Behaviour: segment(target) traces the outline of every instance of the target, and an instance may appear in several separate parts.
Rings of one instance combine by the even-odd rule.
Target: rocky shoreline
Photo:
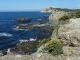
[[[0,56],[8,55],[9,53],[12,54],[16,54],[29,55],[37,51],[37,46],[40,42],[38,38],[37,37],[34,39],[29,40],[25,41],[27,40],[23,41],[20,41],[20,43],[16,44],[17,45],[13,48],[3,50],[0,52]],[[40,24],[18,24],[14,26],[13,25],[13,29],[26,31],[27,30],[39,29],[42,33],[52,33],[53,29],[50,25],[50,24],[45,22],[44,24],[44,21],[40,20],[41,21]],[[23,18],[18,18],[18,19],[14,21],[18,22],[22,22],[22,23],[26,22],[30,22],[32,21],[28,21],[31,19]],[[41,24],[41,22],[42,22],[42,23]]]
[[[22,42],[22,43],[17,44],[15,49],[12,50],[12,52],[14,52],[14,54],[9,52],[9,54],[1,57],[0,58],[2,60],[8,59],[8,60],[12,59],[23,60],[27,60],[25,59],[30,60],[80,60],[80,36],[79,38],[80,34],[80,23],[79,25],[80,21],[80,18],[76,18],[70,17],[72,18],[65,20],[61,20],[60,22],[60,18],[65,17],[63,16],[68,16],[69,14],[68,12],[62,11],[55,11],[55,13],[52,13],[49,17],[50,24],[44,24],[36,25],[38,24],[33,25],[35,24],[25,25],[21,24],[17,25],[16,24],[14,28],[26,30],[24,29],[33,29],[37,28],[41,29],[41,31],[45,33],[45,31],[48,32],[52,32],[52,34],[50,38],[45,39],[40,42],[41,43],[38,49],[37,46],[38,44],[39,46],[39,40],[38,42],[36,37],[35,41]],[[51,53],[56,54],[56,56],[53,55],[52,57]],[[33,52],[36,52],[32,54],[32,49],[33,50],[34,50]],[[67,20],[68,22],[63,24],[63,22],[66,22]],[[15,52],[19,53],[17,55]],[[18,50],[20,51],[17,52],[17,50]],[[61,53],[58,52],[62,51],[61,52]],[[57,49],[56,51],[54,50]],[[22,54],[24,55],[19,55]],[[34,44],[34,48],[33,46]],[[51,44],[53,45],[50,45]],[[25,52],[22,52],[23,51]]]

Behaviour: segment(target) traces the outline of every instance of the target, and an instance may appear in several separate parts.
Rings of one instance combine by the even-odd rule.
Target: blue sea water
[[[43,16],[48,15],[50,15],[50,13],[46,13],[34,12],[0,12],[0,50],[1,50],[13,47],[18,43],[19,43],[20,40],[28,40],[32,38],[35,39],[36,37],[41,40],[41,39],[46,38],[51,35],[48,33],[43,34],[39,29],[27,30],[28,31],[21,30],[17,30],[13,29],[14,25],[19,24],[38,24],[39,22],[39,20],[43,20],[48,22],[48,18],[43,18]],[[32,22],[20,23],[22,22],[17,22],[14,20],[18,18],[29,18],[33,21]]]

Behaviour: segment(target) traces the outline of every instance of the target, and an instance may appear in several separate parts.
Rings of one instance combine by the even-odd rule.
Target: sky
[[[39,11],[44,9],[49,6],[53,7],[54,8],[65,8],[76,9],[80,9],[80,0],[0,0],[0,11]]]

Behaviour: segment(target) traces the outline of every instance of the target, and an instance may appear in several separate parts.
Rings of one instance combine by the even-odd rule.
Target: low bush
[[[69,14],[65,16],[64,16],[59,19],[59,24],[64,24],[69,23],[69,19],[73,17],[73,14]]]
[[[70,18],[68,16],[64,16],[59,19],[60,20],[64,21]]]
[[[62,51],[63,43],[59,41],[53,40],[51,41],[49,41],[43,49],[42,49],[44,53],[46,52],[50,54],[56,56],[54,55],[59,55],[63,53]]]
[[[43,45],[50,41],[51,39],[51,37],[47,38],[46,38],[41,41],[37,47],[38,48]]]
[[[73,15],[77,18],[80,18],[80,12],[77,12]]]

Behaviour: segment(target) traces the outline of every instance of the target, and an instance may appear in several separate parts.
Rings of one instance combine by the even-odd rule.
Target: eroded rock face
[[[70,19],[70,23],[63,25],[62,24],[58,30],[58,39],[59,37],[61,41],[64,42],[65,46],[66,45],[77,47],[80,46],[80,23],[79,25],[80,21],[80,18],[76,18],[78,19]]]
[[[54,30],[51,38],[52,40],[57,39],[62,42],[63,42],[65,46],[63,48],[63,54],[68,55],[68,56],[71,55],[80,55],[80,18],[75,18],[77,19],[70,19],[70,22],[66,24],[63,25],[59,25],[61,26],[59,27],[57,32],[55,31]]]
[[[61,16],[65,16],[69,13],[67,12],[61,11],[57,11],[57,10],[53,12],[49,17],[49,19],[51,26],[56,27],[54,26],[58,25],[58,22],[59,18],[63,17]]]

